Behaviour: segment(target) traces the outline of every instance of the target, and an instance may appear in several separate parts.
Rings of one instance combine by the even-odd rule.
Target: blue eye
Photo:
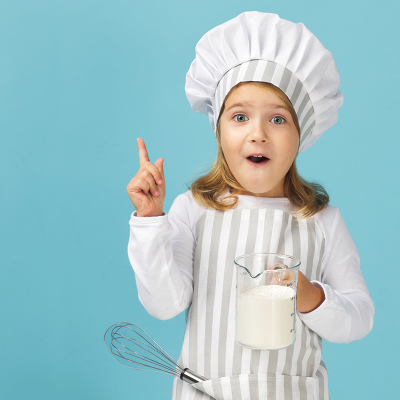
[[[277,124],[282,124],[287,121],[282,117],[276,116],[277,117],[273,117],[271,120],[272,123]]]
[[[237,114],[233,117],[236,122],[244,122],[248,120],[248,118],[243,114]]]

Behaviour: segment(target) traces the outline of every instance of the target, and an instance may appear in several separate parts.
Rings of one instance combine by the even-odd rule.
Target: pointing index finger
[[[139,153],[139,160],[140,166],[144,165],[146,163],[144,162],[150,161],[149,159],[147,150],[144,142],[143,139],[139,138],[138,137],[137,141]]]

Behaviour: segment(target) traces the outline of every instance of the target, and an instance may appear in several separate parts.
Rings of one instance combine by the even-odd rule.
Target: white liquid
[[[237,341],[243,345],[259,349],[277,349],[289,346],[293,343],[295,338],[294,327],[294,302],[295,291],[291,288],[277,285],[267,285],[254,287],[244,290],[239,294],[237,306],[237,315],[236,334]]]

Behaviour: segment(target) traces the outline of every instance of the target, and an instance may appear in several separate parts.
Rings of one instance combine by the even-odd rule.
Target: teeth
[[[269,159],[265,156],[259,155],[251,155],[246,158],[248,158],[252,157],[257,158],[264,158]]]

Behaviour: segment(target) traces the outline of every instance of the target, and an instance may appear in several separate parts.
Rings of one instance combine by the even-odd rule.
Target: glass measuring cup
[[[291,346],[295,341],[296,295],[298,270],[301,263],[299,259],[291,256],[275,253],[255,253],[237,257],[234,261],[237,271],[236,312],[236,341],[243,346],[251,349],[264,350],[276,350]]]

